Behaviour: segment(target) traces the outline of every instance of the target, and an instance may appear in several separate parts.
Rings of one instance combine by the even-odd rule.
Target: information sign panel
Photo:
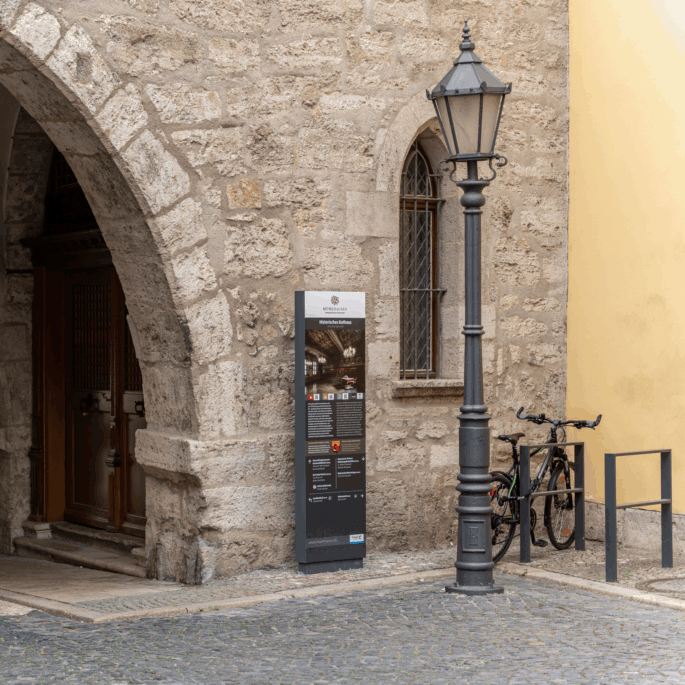
[[[296,453],[296,555],[301,573],[310,573],[362,567],[366,551],[366,439],[365,412],[366,390],[365,355],[365,292],[295,292],[295,329],[296,365],[295,369]]]

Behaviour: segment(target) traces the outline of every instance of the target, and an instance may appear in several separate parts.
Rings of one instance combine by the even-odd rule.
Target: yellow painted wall
[[[591,457],[586,474],[589,498],[604,501],[604,452],[673,448],[675,512],[685,513],[685,0],[570,0],[570,181],[567,417],[594,418],[599,412],[605,416],[597,432],[582,430]],[[658,460],[656,456],[618,460],[619,502],[659,498]]]

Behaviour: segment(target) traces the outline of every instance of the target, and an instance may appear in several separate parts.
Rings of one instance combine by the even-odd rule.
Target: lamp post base
[[[460,594],[470,596],[474,596],[492,594],[502,594],[504,589],[493,585],[477,586],[460,586],[455,584],[454,586],[445,586],[445,592],[452,594]]]

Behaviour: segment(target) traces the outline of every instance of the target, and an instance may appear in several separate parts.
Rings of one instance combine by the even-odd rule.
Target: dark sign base
[[[353,559],[349,560],[330,561],[313,563],[299,563],[299,572],[308,575],[327,572],[332,572],[342,570],[346,570],[359,569],[363,568],[363,559]]]

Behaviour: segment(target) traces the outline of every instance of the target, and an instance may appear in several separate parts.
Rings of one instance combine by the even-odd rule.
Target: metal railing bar
[[[616,505],[616,509],[624,509],[652,505],[665,504],[669,504],[673,501],[670,499],[656,499],[658,500],[653,500]]]
[[[572,488],[574,489],[553,490],[541,491],[528,495],[529,499],[537,498],[537,497],[557,495],[562,496],[568,494],[573,494],[580,493],[584,492],[584,488]]]
[[[668,452],[670,453],[673,450],[667,449],[660,450],[653,450],[632,452],[618,453],[607,453],[611,456],[617,457],[626,456],[640,455],[665,453]]]
[[[579,446],[585,444],[582,442],[565,442],[563,443],[549,443],[533,445],[525,445],[529,449],[537,449],[547,447],[552,447]]]

